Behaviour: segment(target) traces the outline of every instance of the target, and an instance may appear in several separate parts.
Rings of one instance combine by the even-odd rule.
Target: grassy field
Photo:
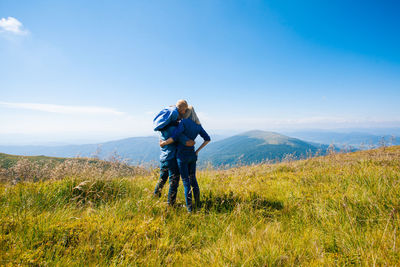
[[[42,156],[19,156],[0,153],[0,183],[5,183],[10,182],[14,184],[20,182],[35,182],[49,180],[59,180],[68,177],[81,178],[104,179],[117,178],[147,174],[151,172],[140,166],[131,166],[120,160],[118,156],[112,156],[109,161],[106,161],[94,158],[62,158]]]
[[[183,185],[179,188],[177,208],[166,208],[166,187],[160,200],[151,196],[157,179],[157,172],[150,173],[138,172],[133,175],[108,176],[101,172],[67,172],[62,179],[41,179],[37,182],[23,182],[13,185],[8,182],[0,184],[0,265],[102,265],[155,266],[164,265],[187,266],[251,266],[376,265],[397,266],[400,261],[399,237],[400,229],[400,146],[346,154],[333,154],[328,156],[293,162],[247,166],[225,170],[205,170],[197,172],[203,206],[190,215],[184,207]]]

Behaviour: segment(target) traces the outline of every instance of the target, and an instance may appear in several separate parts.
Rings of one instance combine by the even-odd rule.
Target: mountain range
[[[280,134],[278,133],[255,130],[233,136],[214,143],[210,143],[209,147],[206,147],[200,156],[201,162],[209,162],[215,165],[230,165],[259,163],[265,161],[279,161],[287,157],[299,158],[314,155],[318,152],[324,153],[329,146],[324,145],[314,144]]]
[[[292,137],[298,138],[308,142],[312,142],[324,144],[332,144],[338,147],[353,147],[361,150],[374,148],[378,146],[386,145],[387,146],[396,145],[400,145],[400,138],[394,134],[373,134],[366,132],[342,132],[320,131],[297,131],[293,132],[284,132]]]
[[[210,163],[215,166],[224,165],[249,164],[267,161],[277,161],[281,160],[289,155],[296,157],[304,157],[307,155],[314,155],[317,151],[326,150],[327,146],[312,143],[273,132],[254,130],[212,142],[204,148],[199,157],[199,163],[203,165]],[[118,157],[121,159],[129,159],[130,164],[157,164],[159,156],[158,136],[150,136],[148,137],[135,137],[113,141],[96,144],[52,146],[0,146],[0,152],[11,154],[31,156],[36,155],[41,155],[57,157],[96,157],[102,159],[108,159],[111,157]],[[201,144],[202,140],[197,139],[196,147]]]
[[[220,136],[212,137],[212,142],[206,146],[199,156],[199,165],[204,166],[208,164],[216,166],[226,165],[249,164],[267,161],[279,161],[288,157],[300,158],[317,154],[325,154],[329,144],[333,144],[336,150],[346,148],[350,151],[372,148],[382,145],[400,145],[400,138],[389,135],[378,136],[369,133],[355,132],[347,133],[320,131],[306,131],[290,132],[285,135],[275,132],[254,130],[224,138]],[[0,152],[9,154],[31,156],[41,155],[55,157],[93,157],[106,160],[112,158],[127,159],[129,163],[134,164],[157,165],[160,151],[157,135],[146,137],[135,137],[112,141],[94,144],[47,146],[28,145],[22,146],[0,146]],[[196,146],[199,146],[203,141],[198,137]]]

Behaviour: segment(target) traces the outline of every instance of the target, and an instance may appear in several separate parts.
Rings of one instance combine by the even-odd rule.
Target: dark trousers
[[[170,205],[174,205],[176,201],[177,191],[178,189],[180,176],[176,158],[174,158],[174,159],[162,162],[161,161],[160,168],[160,176],[155,188],[154,193],[154,195],[159,196],[161,196],[161,191],[165,184],[169,176],[169,183],[170,185],[168,195],[168,204]]]
[[[181,175],[184,188],[185,197],[187,210],[190,212],[192,211],[192,190],[193,188],[193,193],[195,200],[196,205],[199,206],[200,202],[200,192],[195,173],[196,173],[196,165],[197,157],[195,153],[190,153],[177,156],[177,160],[179,171]]]

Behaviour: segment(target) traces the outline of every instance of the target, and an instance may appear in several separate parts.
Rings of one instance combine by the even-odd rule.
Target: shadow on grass
[[[251,193],[250,196],[244,199],[234,195],[232,191],[226,194],[216,194],[210,191],[204,193],[201,197],[202,208],[206,213],[210,212],[227,213],[231,212],[239,205],[243,205],[248,207],[254,210],[279,210],[283,209],[283,203],[280,201],[272,201],[264,198],[255,193]]]

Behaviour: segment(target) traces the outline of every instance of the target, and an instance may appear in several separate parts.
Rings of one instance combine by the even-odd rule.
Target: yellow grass
[[[265,164],[221,170],[205,170],[197,172],[203,206],[192,214],[187,214],[184,204],[183,185],[179,187],[177,208],[168,208],[166,204],[166,187],[160,199],[152,197],[152,193],[158,177],[156,172],[152,173],[139,172],[133,176],[120,177],[91,173],[66,173],[64,179],[52,179],[38,182],[4,183],[0,186],[0,265],[102,265],[155,266],[164,265],[187,266],[293,266],[376,265],[397,266],[400,261],[399,237],[400,207],[400,146],[347,154],[333,154],[329,156],[277,164]]]

